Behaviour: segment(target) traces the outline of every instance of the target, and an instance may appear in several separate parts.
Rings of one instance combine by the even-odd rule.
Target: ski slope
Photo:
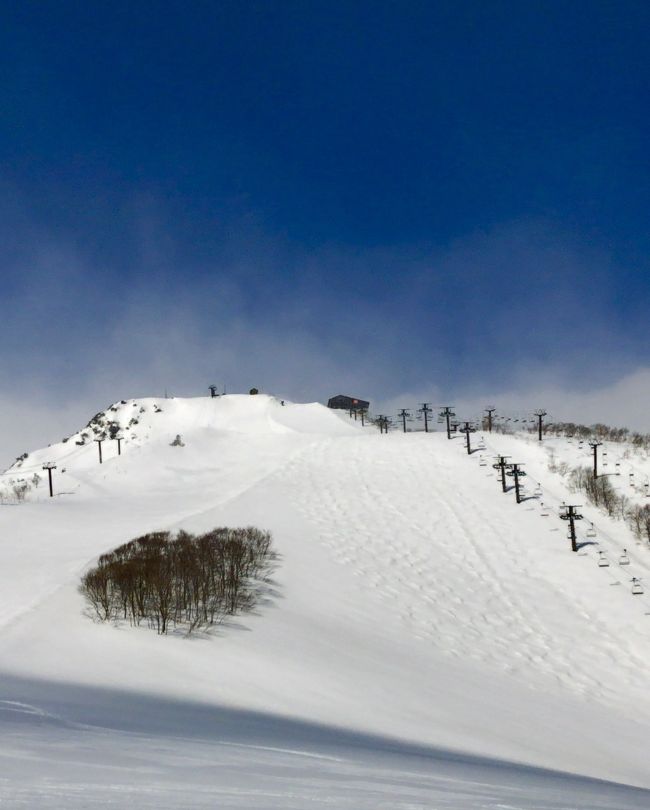
[[[461,436],[448,441],[444,433],[379,434],[317,404],[286,404],[262,395],[129,401],[112,406],[95,426],[100,431],[115,420],[125,437],[119,457],[115,441],[105,440],[100,466],[92,429],[32,454],[2,476],[2,486],[42,473],[43,462],[56,462],[52,500],[43,477],[23,504],[0,504],[0,806],[77,808],[94,806],[296,808],[324,805],[355,808],[633,808],[650,806],[646,747],[650,725],[647,668],[650,650],[650,601],[630,593],[630,577],[648,578],[650,551],[635,544],[622,524],[583,509],[598,528],[598,538],[573,555],[556,507],[571,498],[564,478],[548,471],[548,448],[527,437],[486,435],[484,448],[467,455]],[[255,613],[240,616],[205,637],[159,636],[147,629],[93,623],[76,589],[81,575],[99,554],[147,530],[252,525],[272,531],[279,558],[272,598]],[[527,465],[527,500],[517,506],[512,493],[502,494],[491,463],[496,452]],[[579,457],[584,449],[554,438],[555,456]],[[606,549],[611,567],[598,568],[597,551]],[[616,565],[623,547],[628,548],[631,566]],[[170,446],[179,433],[185,446]]]

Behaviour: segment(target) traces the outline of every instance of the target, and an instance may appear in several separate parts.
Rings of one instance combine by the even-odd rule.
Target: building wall
[[[339,409],[344,409],[348,410],[352,408],[356,410],[365,409],[369,408],[369,402],[356,398],[341,395],[337,395],[329,399],[328,404],[328,408]]]

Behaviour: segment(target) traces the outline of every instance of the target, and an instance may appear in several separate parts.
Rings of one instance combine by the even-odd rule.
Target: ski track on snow
[[[530,576],[536,566],[525,537],[517,536],[503,515],[502,503],[489,511],[478,498],[468,505],[469,486],[463,494],[452,485],[460,476],[448,473],[449,456],[431,445],[413,443],[408,449],[384,439],[376,444],[377,457],[372,467],[363,461],[367,437],[319,441],[307,454],[293,460],[276,473],[289,491],[300,490],[294,506],[318,531],[319,538],[334,554],[340,564],[353,568],[360,584],[399,617],[406,631],[437,648],[444,655],[486,663],[516,676],[533,672],[542,681],[558,681],[563,689],[616,706],[620,690],[634,688],[642,694],[646,687],[644,664],[623,639],[603,645],[600,636],[606,629],[595,619],[582,623],[579,654],[571,655],[571,638],[557,639],[557,626],[550,630],[539,620],[530,592],[531,581],[539,591],[539,599],[554,602],[573,612],[588,610],[576,594],[568,595],[541,578]],[[462,476],[474,487],[488,488],[495,502],[501,494],[494,483],[478,472],[474,458],[460,458]],[[624,683],[606,683],[594,674],[613,669],[625,673]],[[390,498],[390,481],[400,482],[399,501]],[[514,546],[512,554],[502,554],[504,538]],[[517,584],[526,581],[526,594]],[[501,547],[493,559],[492,546]],[[471,593],[471,604],[461,595]]]

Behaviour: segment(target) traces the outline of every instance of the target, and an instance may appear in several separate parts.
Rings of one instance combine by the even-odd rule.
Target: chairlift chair
[[[643,587],[640,580],[634,576],[632,579],[632,587],[631,591],[633,595],[643,595],[644,591]]]
[[[609,562],[605,555],[603,551],[599,551],[598,566],[601,567],[609,567]]]
[[[542,489],[540,485],[537,485],[535,489],[534,490],[533,494],[537,497],[541,496],[543,493]]]
[[[629,565],[630,563],[630,559],[627,553],[627,549],[623,549],[623,552],[619,559],[619,565],[623,566],[625,565]]]
[[[586,532],[586,536],[590,538],[596,537],[597,533],[595,528],[593,522],[591,522],[589,527]]]
[[[543,517],[548,517],[549,515],[549,511],[548,509],[542,501],[540,504],[541,512],[540,510],[540,515]]]

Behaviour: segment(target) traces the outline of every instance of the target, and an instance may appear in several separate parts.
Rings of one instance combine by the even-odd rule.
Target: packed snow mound
[[[7,477],[40,475],[21,503],[0,505],[0,688],[5,707],[26,706],[69,724],[111,728],[120,734],[189,736],[195,715],[214,719],[198,724],[196,735],[220,744],[235,743],[338,757],[335,739],[363,738],[364,750],[380,737],[391,751],[404,744],[427,750],[432,762],[476,755],[647,786],[646,740],[650,724],[646,663],[650,653],[649,595],[631,595],[631,576],[650,582],[648,550],[625,535],[625,525],[585,505],[585,526],[595,522],[597,538],[581,537],[580,553],[572,554],[558,510],[562,501],[571,502],[566,476],[549,468],[548,446],[557,460],[585,455],[560,438],[542,445],[526,436],[473,436],[474,452],[468,456],[461,436],[448,441],[444,433],[382,434],[318,404],[298,405],[259,395],[118,402],[69,440],[30,454]],[[158,529],[203,532],[218,526],[248,526],[272,531],[279,560],[271,597],[258,612],[226,624],[208,638],[160,637],[144,628],[117,627],[88,620],[77,588],[81,574],[104,552],[136,536]],[[498,452],[509,455],[528,471],[521,505],[502,492],[491,463]],[[54,461],[54,498],[49,497],[41,466]],[[462,779],[494,780],[471,764]],[[496,803],[449,803],[450,807],[498,807]],[[597,566],[600,550],[611,560],[607,570]],[[623,547],[628,547],[630,565],[618,565]],[[93,439],[104,437],[102,465]],[[567,807],[594,807],[573,796]],[[123,436],[120,456],[110,433]],[[408,772],[414,767],[412,759],[399,761]],[[399,806],[393,793],[385,806]],[[507,806],[508,791],[497,795]],[[36,749],[48,750],[40,736]]]
[[[77,471],[94,469],[98,463],[101,441],[101,458],[104,463],[122,454],[134,453],[146,464],[155,456],[162,462],[188,467],[213,466],[216,452],[223,449],[224,442],[237,443],[243,448],[248,440],[289,440],[296,434],[314,437],[352,436],[359,428],[349,417],[317,403],[297,404],[264,395],[224,395],[215,397],[121,400],[95,415],[85,428],[55,444],[23,455],[6,471],[0,484],[0,493],[10,497],[14,484],[26,484],[29,492],[34,495],[33,476],[44,478],[43,464],[52,463],[68,474],[69,481]],[[177,451],[164,448],[188,447],[183,456]]]
[[[11,469],[27,472],[43,459],[59,461],[85,456],[79,448],[91,445],[96,439],[111,440],[121,436],[125,445],[132,443],[139,446],[148,441],[171,441],[175,435],[205,431],[258,435],[296,432],[320,435],[348,435],[357,428],[355,422],[318,403],[298,404],[261,394],[255,395],[224,395],[216,397],[176,398],[147,398],[118,401],[94,416],[85,428],[55,444],[34,453],[27,453],[16,461]]]

